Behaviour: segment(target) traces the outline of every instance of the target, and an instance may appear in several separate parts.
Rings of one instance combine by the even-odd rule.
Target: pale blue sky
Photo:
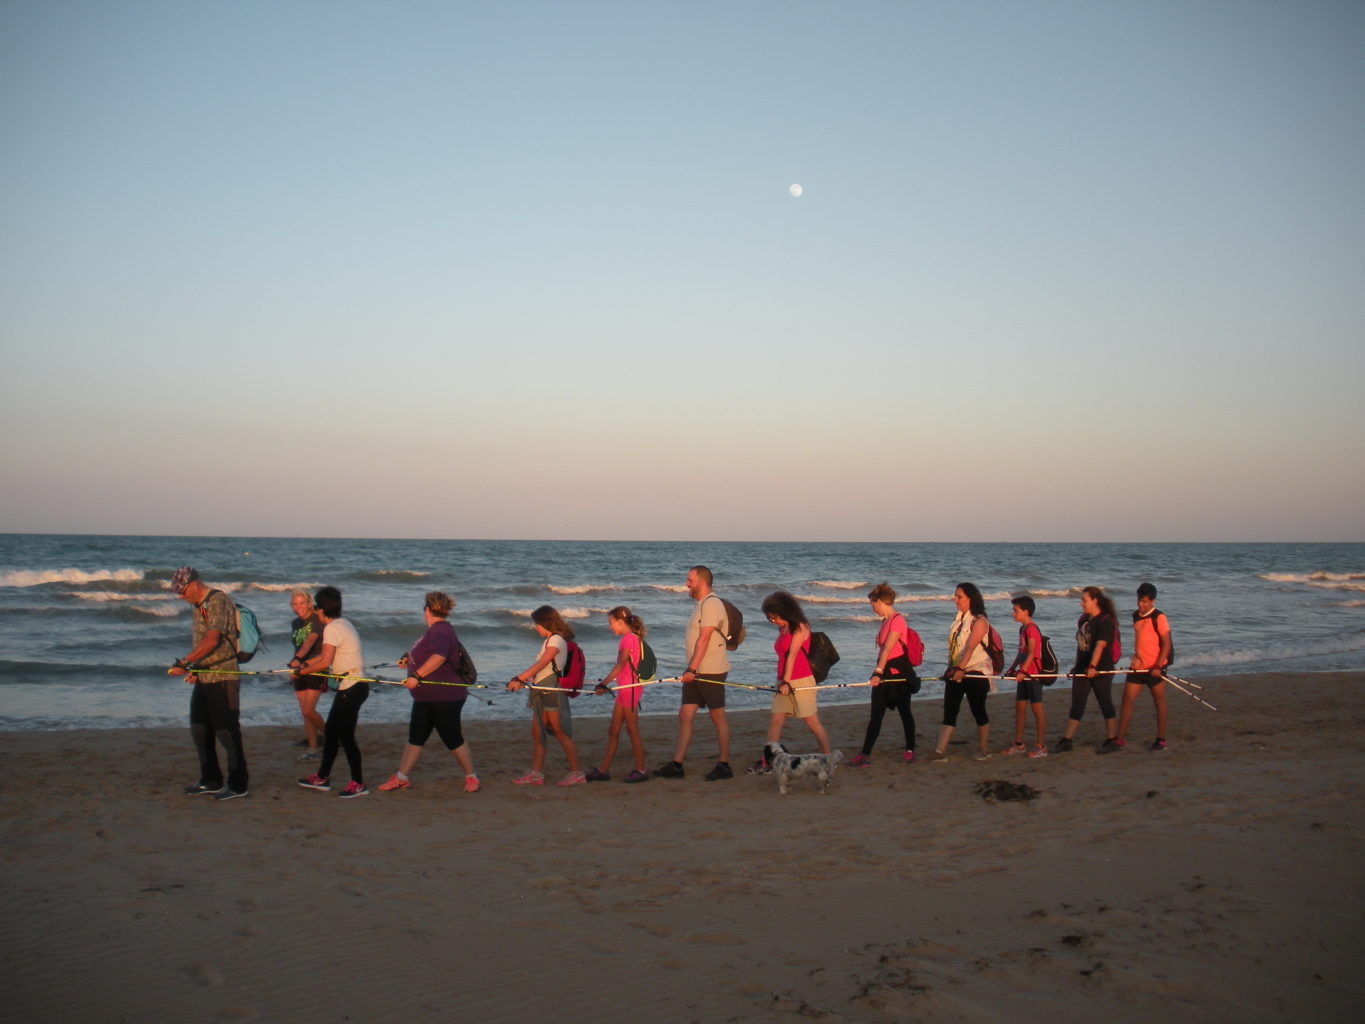
[[[1365,191],[1365,5],[1352,2],[569,3],[85,2],[10,0],[0,7],[0,345],[0,530],[356,536],[945,540],[1365,539]]]

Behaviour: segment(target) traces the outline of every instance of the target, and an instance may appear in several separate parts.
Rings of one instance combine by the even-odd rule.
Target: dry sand
[[[4,1009],[10,1021],[706,1021],[1358,1021],[1362,1005],[1362,672],[1292,678],[1244,676],[1205,681],[1216,714],[1173,692],[1169,752],[1150,754],[1151,702],[1139,705],[1129,751],[1097,758],[1098,718],[1086,721],[1073,754],[972,763],[960,742],[948,764],[900,766],[890,717],[872,767],[840,770],[826,797],[805,779],[785,798],[765,776],[705,783],[715,736],[701,720],[685,780],[525,790],[509,783],[529,758],[528,725],[482,722],[471,705],[467,727],[484,791],[465,796],[455,764],[433,738],[408,791],[346,800],[296,787],[295,729],[248,730],[252,796],[226,803],[180,795],[197,774],[188,729],[3,734]],[[360,724],[371,789],[394,769],[405,730]],[[864,707],[826,710],[831,737],[851,755],[862,737]],[[766,715],[733,715],[736,766],[757,756]],[[1025,781],[1042,792],[1033,802],[986,802],[974,790],[981,780]],[[645,719],[651,766],[670,754],[674,720]],[[576,736],[588,759],[601,752],[606,720],[579,719]],[[997,750],[1012,729],[1012,697],[992,698]],[[937,728],[938,702],[916,701],[922,753]],[[1054,739],[1066,714],[1064,685],[1047,697]],[[798,722],[791,724],[788,747],[811,749]],[[629,767],[629,747],[617,756],[616,779]]]

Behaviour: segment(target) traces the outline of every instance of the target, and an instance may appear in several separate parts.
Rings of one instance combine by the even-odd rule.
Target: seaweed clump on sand
[[[1004,801],[1032,801],[1041,795],[1041,791],[1023,783],[1018,783],[1005,780],[985,780],[978,783],[975,788],[976,793],[986,801],[992,803]]]

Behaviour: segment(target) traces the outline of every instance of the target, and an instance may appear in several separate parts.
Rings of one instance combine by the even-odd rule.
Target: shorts
[[[434,729],[448,750],[455,750],[464,744],[461,722],[462,711],[465,701],[414,701],[410,717],[408,743],[413,746],[424,746]]]
[[[681,704],[686,705],[696,705],[713,710],[723,710],[725,706],[726,687],[719,682],[709,682],[695,679],[683,684]],[[724,681],[728,675],[728,672],[713,673],[707,674],[707,679],[712,680]]]
[[[804,719],[815,716],[817,712],[817,700],[816,681],[812,676],[791,681],[792,692],[788,694],[774,694],[770,710],[775,714],[785,714],[789,717]]]
[[[1145,685],[1151,687],[1161,684],[1165,681],[1161,675],[1153,676],[1147,671],[1140,672],[1130,672],[1126,677],[1126,683],[1130,685]]]
[[[1033,704],[1043,703],[1043,685],[1041,679],[1031,678],[1017,683],[1015,698],[1017,702],[1026,701]]]
[[[570,698],[567,692],[556,689],[549,689],[558,677],[551,675],[543,681],[537,680],[531,687],[547,687],[546,689],[528,688],[527,707],[538,713],[542,711],[562,711],[567,709]]]
[[[295,692],[317,691],[321,692],[327,690],[328,680],[324,677],[313,675],[291,676],[291,682]]]

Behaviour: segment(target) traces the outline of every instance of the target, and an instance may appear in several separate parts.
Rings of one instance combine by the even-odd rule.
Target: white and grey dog
[[[780,744],[765,745],[765,757],[778,782],[779,793],[786,795],[791,779],[802,776],[813,776],[818,780],[820,792],[826,794],[835,768],[845,760],[841,751],[836,750],[829,754],[795,754],[787,752]]]

